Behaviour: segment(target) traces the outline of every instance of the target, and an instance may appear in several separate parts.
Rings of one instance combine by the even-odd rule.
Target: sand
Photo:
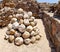
[[[51,52],[51,49],[49,45],[49,42],[46,36],[45,29],[43,23],[41,19],[36,19],[38,23],[37,26],[40,30],[40,33],[42,36],[40,40],[33,44],[25,45],[24,44],[20,46],[17,46],[13,44],[15,43],[10,43],[6,40],[4,40],[4,36],[6,32],[7,28],[5,27],[2,29],[0,29],[0,52]]]

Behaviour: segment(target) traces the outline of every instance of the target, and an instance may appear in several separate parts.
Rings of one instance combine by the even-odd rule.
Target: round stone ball
[[[14,36],[10,35],[9,36],[8,42],[9,41],[11,44],[14,40]]]
[[[23,44],[23,38],[21,37],[17,37],[14,42],[15,44],[15,45],[19,46]]]
[[[27,45],[30,44],[31,40],[28,38],[29,39],[24,39],[24,43]]]
[[[32,16],[32,12],[30,10],[28,13],[29,16]]]
[[[27,26],[27,31],[30,32],[34,29],[33,28],[32,26]]]
[[[30,33],[26,31],[25,31],[22,36],[25,40],[26,39],[30,37]]]

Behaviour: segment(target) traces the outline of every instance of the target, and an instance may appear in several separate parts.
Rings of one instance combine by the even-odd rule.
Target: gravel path
[[[38,23],[37,26],[40,30],[40,33],[42,36],[41,40],[36,42],[36,43],[28,45],[15,46],[13,43],[8,43],[8,41],[6,40],[4,40],[4,36],[7,29],[6,27],[2,29],[0,29],[0,52],[51,52],[51,48],[49,46],[49,42],[46,37],[45,30],[43,23],[41,19],[36,19]]]

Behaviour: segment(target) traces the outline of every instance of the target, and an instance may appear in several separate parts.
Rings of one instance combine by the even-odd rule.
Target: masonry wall
[[[58,22],[48,15],[44,13],[43,18],[42,18],[46,31],[50,36],[56,48],[56,51],[59,52],[60,52],[60,23]]]

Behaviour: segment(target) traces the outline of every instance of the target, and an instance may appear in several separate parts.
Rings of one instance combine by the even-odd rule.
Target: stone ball
[[[28,26],[27,29],[28,32],[30,32],[34,29],[33,28],[32,26]]]
[[[26,39],[30,37],[30,33],[26,31],[25,31],[22,36],[25,40]]]
[[[27,45],[30,44],[31,40],[28,38],[29,39],[24,39],[24,43]]]
[[[15,45],[19,46],[23,44],[23,38],[21,37],[17,37],[14,42],[15,44]]]

